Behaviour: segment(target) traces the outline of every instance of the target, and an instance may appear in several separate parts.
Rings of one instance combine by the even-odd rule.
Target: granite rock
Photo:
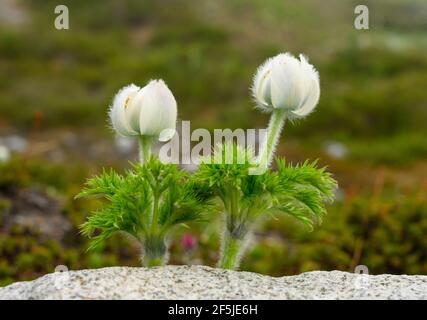
[[[74,271],[55,272],[44,276],[32,281],[15,283],[0,289],[0,299],[427,299],[427,276],[389,275],[363,275],[338,271],[327,272],[323,271],[309,272],[294,276],[272,277],[249,272],[223,270],[204,266],[167,266],[154,268],[119,267]]]

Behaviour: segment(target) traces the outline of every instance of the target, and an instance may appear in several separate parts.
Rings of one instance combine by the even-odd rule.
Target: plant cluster
[[[212,205],[209,199],[209,192],[193,181],[188,174],[179,170],[175,165],[162,163],[152,156],[145,164],[136,164],[122,176],[112,170],[106,171],[88,181],[86,187],[77,197],[98,196],[104,198],[107,202],[98,210],[81,226],[81,230],[84,235],[90,236],[98,231],[97,235],[93,237],[90,249],[97,248],[116,231],[124,231],[139,241],[143,248],[143,261],[146,266],[160,265],[166,263],[168,258],[168,238],[174,226],[200,220],[211,210]]]
[[[110,110],[111,123],[116,133],[138,139],[140,147],[140,163],[136,164],[122,176],[111,170],[89,180],[85,188],[77,197],[101,196],[107,201],[99,210],[95,211],[81,227],[82,234],[92,237],[91,248],[95,248],[117,231],[124,231],[138,240],[142,247],[143,265],[152,266],[166,264],[168,256],[168,240],[175,226],[201,220],[209,220],[211,212],[221,213],[224,219],[221,242],[221,253],[218,266],[229,269],[237,269],[251,237],[252,231],[263,217],[274,216],[285,213],[311,226],[320,221],[326,212],[325,203],[332,200],[336,182],[324,168],[317,168],[317,162],[305,162],[299,165],[288,164],[284,159],[276,159],[277,171],[269,169],[285,120],[295,121],[306,116],[313,111],[319,100],[320,90],[318,73],[303,55],[299,60],[287,53],[267,60],[258,70],[255,76],[252,91],[257,107],[272,114],[261,151],[256,156],[250,147],[245,148],[229,141],[217,146],[210,157],[204,158],[194,174],[185,173],[174,164],[164,164],[150,151],[154,140],[167,141],[174,135],[177,112],[177,105],[173,94],[162,80],[152,81],[142,89],[132,84],[124,88],[116,95]],[[215,199],[219,200],[220,206],[214,206]]]

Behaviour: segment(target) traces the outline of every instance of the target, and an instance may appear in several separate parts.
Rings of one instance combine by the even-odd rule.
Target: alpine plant
[[[312,228],[316,223],[320,223],[326,213],[325,204],[333,199],[333,192],[337,184],[328,171],[324,168],[317,168],[317,161],[307,162],[297,165],[288,164],[284,159],[275,158],[277,170],[273,171],[269,167],[274,158],[275,149],[286,119],[293,122],[306,116],[314,110],[318,102],[320,94],[319,77],[318,73],[302,54],[298,59],[285,52],[269,59],[259,67],[253,79],[252,94],[258,109],[272,114],[259,155],[255,157],[252,150],[228,143],[216,147],[212,157],[203,161],[196,175],[199,180],[208,184],[215,196],[219,198],[223,205],[223,221],[221,233],[221,249],[218,267],[229,269],[237,269],[250,241],[253,231],[262,219],[282,214],[290,215]],[[224,160],[228,157],[233,161],[217,161],[218,157]]]
[[[326,213],[326,204],[332,201],[336,182],[326,168],[318,168],[316,161],[293,165],[282,159],[275,157],[275,151],[285,122],[294,123],[310,114],[316,108],[320,95],[319,74],[302,54],[298,59],[288,53],[282,53],[264,62],[258,69],[254,77],[251,92],[257,108],[264,112],[272,113],[260,152],[256,155],[250,147],[239,146],[229,141],[216,146],[210,156],[203,158],[195,174],[190,174],[181,170],[174,164],[164,164],[151,151],[154,141],[168,141],[174,136],[177,116],[177,103],[172,93],[162,80],[152,81],[142,88],[132,84],[121,89],[114,98],[109,114],[112,127],[118,135],[133,137],[138,140],[140,153],[139,163],[135,163],[122,175],[112,170],[106,171],[88,180],[85,187],[76,197],[96,196],[104,199],[103,205],[89,216],[87,220],[81,227],[81,232],[92,239],[90,249],[98,247],[115,232],[124,231],[139,241],[142,249],[142,261],[145,266],[164,265],[168,259],[168,245],[175,226],[192,222],[213,219],[215,212],[221,214],[221,249],[217,267],[228,269],[238,269],[241,260],[250,243],[254,231],[263,219],[288,214],[312,228],[321,222]],[[273,162],[275,169],[270,169]]]
[[[140,162],[135,164],[123,174],[119,174],[112,170],[106,171],[88,180],[85,187],[76,197],[99,197],[104,199],[103,205],[89,216],[87,220],[81,227],[81,232],[92,239],[89,249],[95,249],[114,233],[118,231],[125,232],[140,242],[142,250],[141,256],[144,266],[155,266],[167,263],[169,255],[168,248],[169,240],[175,226],[199,220],[210,210],[209,191],[199,184],[187,173],[182,171],[174,164],[163,164],[151,151],[152,145],[156,140],[167,141],[174,135],[177,115],[177,106],[174,96],[162,80],[156,80],[141,88],[132,84],[120,90],[115,97],[110,108],[110,118],[112,127],[118,135],[133,137],[139,141]]]

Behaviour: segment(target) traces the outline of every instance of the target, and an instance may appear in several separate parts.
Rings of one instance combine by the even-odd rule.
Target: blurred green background
[[[288,217],[267,221],[256,233],[256,241],[243,261],[242,269],[272,275],[288,275],[313,270],[353,270],[359,264],[367,265],[371,273],[390,273],[427,274],[427,3],[423,0],[364,0],[370,11],[370,30],[354,29],[354,9],[361,1],[343,0],[253,0],[161,0],[157,1],[131,0],[60,0],[1,0],[0,5],[0,286],[15,281],[33,279],[53,270],[60,264],[76,269],[120,265],[139,266],[139,248],[122,234],[116,234],[100,251],[85,253],[88,241],[79,235],[77,227],[98,204],[96,200],[73,200],[86,178],[109,166],[122,171],[135,156],[135,147],[129,141],[116,139],[107,124],[106,112],[115,92],[128,83],[143,85],[151,78],[163,78],[174,93],[178,103],[180,120],[191,120],[191,128],[259,128],[267,126],[268,116],[254,110],[249,91],[252,76],[258,65],[268,57],[284,51],[307,54],[320,73],[322,93],[317,111],[301,122],[286,127],[277,153],[294,162],[317,158],[333,172],[340,185],[336,200],[322,226],[311,232]],[[196,263],[214,265],[218,257],[218,229],[216,223],[179,229],[172,241],[171,264]],[[56,30],[54,8],[60,4],[69,6],[70,30]],[[189,233],[197,240],[197,249],[188,251],[181,243],[181,236]]]

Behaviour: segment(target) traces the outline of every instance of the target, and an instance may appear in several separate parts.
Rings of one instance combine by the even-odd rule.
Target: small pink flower
[[[193,250],[196,246],[197,245],[196,240],[191,234],[187,233],[183,235],[183,236],[181,239],[181,244],[184,249],[188,251],[189,251]]]

